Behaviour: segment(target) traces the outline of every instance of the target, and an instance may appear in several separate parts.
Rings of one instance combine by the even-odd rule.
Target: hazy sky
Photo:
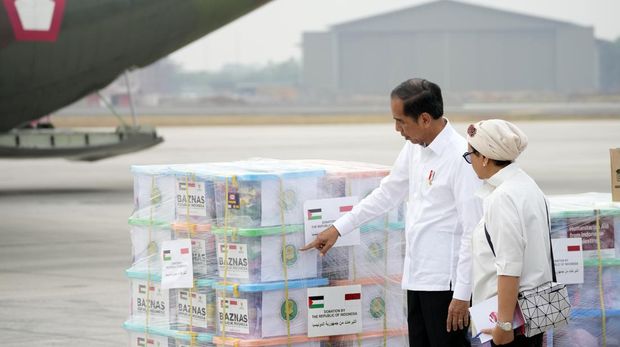
[[[299,58],[301,54],[301,36],[303,31],[323,31],[336,24],[392,11],[429,2],[428,0],[275,0],[270,3],[226,26],[202,38],[174,53],[171,57],[188,70],[211,70],[218,69],[227,63],[258,64],[265,64],[270,61],[281,62],[292,57]],[[585,26],[593,26],[597,38],[612,40],[620,36],[620,0],[460,0],[466,2],[526,14],[566,21]]]

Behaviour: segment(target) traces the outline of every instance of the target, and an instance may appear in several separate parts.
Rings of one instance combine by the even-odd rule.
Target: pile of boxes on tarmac
[[[407,346],[406,299],[400,286],[404,253],[404,219],[402,207],[360,227],[360,242],[333,248],[324,258],[316,250],[298,251],[308,241],[305,231],[309,222],[322,228],[334,221],[326,209],[308,207],[307,203],[328,200],[340,205],[338,213],[346,213],[354,203],[353,197],[363,198],[375,189],[389,172],[387,167],[362,163],[310,160],[286,161],[268,158],[234,162],[181,165],[133,166],[135,210],[130,219],[133,264],[126,272],[131,285],[131,305],[129,318],[124,324],[133,346]],[[361,325],[361,332],[341,335],[309,333],[308,311],[328,305],[327,298],[309,296],[309,291],[328,287],[359,286],[359,292],[345,295],[345,300],[357,300],[361,305],[361,316],[346,322]],[[182,274],[184,267],[170,265],[183,256],[189,257],[192,267],[190,284],[183,287],[168,281],[171,273]]]

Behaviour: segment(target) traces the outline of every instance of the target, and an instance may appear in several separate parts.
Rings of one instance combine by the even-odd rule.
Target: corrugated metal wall
[[[399,13],[389,14],[335,27],[331,32],[304,37],[304,83],[308,88],[347,94],[384,94],[404,79],[415,76],[427,78],[440,84],[443,89],[458,92],[483,91],[516,91],[569,92],[592,91],[598,89],[597,66],[597,50],[592,29],[564,23],[517,15],[451,2],[434,6],[424,6]],[[432,15],[450,23],[442,28],[427,18]],[[458,23],[464,17],[470,18],[464,23]],[[427,22],[428,28],[421,27],[421,22]]]

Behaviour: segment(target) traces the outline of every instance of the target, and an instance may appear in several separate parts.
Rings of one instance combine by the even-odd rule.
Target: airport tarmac
[[[257,157],[268,157],[284,159],[313,158],[362,161],[391,164],[403,144],[403,139],[394,131],[392,123],[381,124],[284,126],[241,126],[158,128],[166,142],[150,150],[92,163],[69,162],[61,159],[49,160],[0,160],[0,346],[127,346],[129,341],[121,326],[129,311],[129,284],[123,271],[131,265],[130,243],[127,219],[132,212],[132,178],[128,168],[133,164],[148,164],[225,161]],[[610,192],[609,147],[620,147],[620,121],[546,121],[516,122],[529,135],[530,145],[519,161],[524,169],[532,175],[547,194],[583,193],[592,191]],[[455,128],[464,135],[468,123],[454,123]]]

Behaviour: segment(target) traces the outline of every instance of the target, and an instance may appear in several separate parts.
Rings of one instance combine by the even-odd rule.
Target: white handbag
[[[553,282],[547,282],[537,287],[532,289],[519,292],[518,297],[518,304],[524,319],[524,335],[530,337],[546,331],[553,328],[561,327],[567,325],[569,320],[571,307],[566,286],[564,284]]]
[[[556,277],[551,239],[550,238],[552,277],[553,281],[544,283],[532,289],[523,291],[518,293],[518,305],[524,319],[524,336],[531,337],[553,328],[561,327],[567,325],[570,315],[571,306],[566,285],[556,282]],[[485,224],[485,232],[488,243],[495,257],[494,248]],[[549,214],[546,200],[545,205],[547,212],[547,220],[549,220]],[[551,231],[549,226],[549,237]]]

